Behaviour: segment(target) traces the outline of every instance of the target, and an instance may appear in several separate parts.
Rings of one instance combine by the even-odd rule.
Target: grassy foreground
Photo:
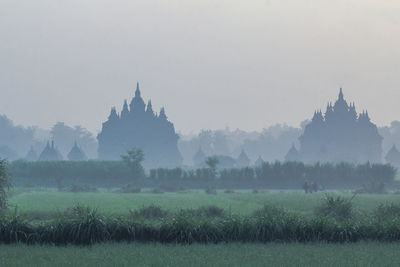
[[[222,193],[222,191],[215,195],[205,194],[204,191],[193,191],[178,193],[172,193],[154,194],[145,192],[136,194],[126,194],[109,192],[83,193],[58,192],[54,190],[46,189],[35,189],[13,188],[14,191],[9,200],[11,208],[17,206],[20,213],[36,213],[39,215],[49,213],[55,213],[66,209],[79,203],[83,205],[98,209],[99,212],[117,215],[125,214],[130,210],[137,209],[151,205],[155,205],[170,211],[177,211],[181,209],[195,209],[204,206],[213,205],[230,211],[234,214],[249,215],[266,204],[287,209],[287,210],[306,215],[311,214],[324,196],[324,192],[319,192],[315,194],[305,194],[301,191],[268,191],[261,193],[255,194],[250,191],[237,191],[231,194]],[[382,203],[395,203],[400,204],[400,196],[395,194],[375,195],[370,194],[368,195],[357,195],[353,201],[354,208],[360,211],[370,212]],[[350,198],[353,194],[342,192],[335,192],[336,194]]]
[[[397,266],[400,261],[399,243],[370,243],[362,242],[354,244],[282,244],[278,243],[262,244],[242,244],[238,243],[214,245],[202,245],[196,244],[188,246],[132,243],[128,244],[121,243],[117,244],[109,243],[87,247],[66,246],[68,247],[42,246],[8,245],[0,245],[0,257],[2,266],[137,266],[262,266]]]

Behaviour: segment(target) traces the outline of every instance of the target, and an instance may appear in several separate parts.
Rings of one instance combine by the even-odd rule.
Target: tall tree
[[[133,148],[130,150],[128,150],[126,155],[121,155],[121,157],[124,163],[131,169],[132,173],[132,175],[136,178],[140,178],[144,176],[144,169],[142,165],[142,163],[144,160],[144,154],[141,148]]]

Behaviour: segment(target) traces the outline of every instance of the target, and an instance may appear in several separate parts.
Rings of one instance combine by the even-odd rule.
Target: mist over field
[[[132,1],[114,0],[0,0],[0,265],[15,266],[254,266],[274,265],[285,266],[394,266],[400,262],[399,246],[400,236],[400,89],[400,2],[392,0],[248,0],[136,0]]]

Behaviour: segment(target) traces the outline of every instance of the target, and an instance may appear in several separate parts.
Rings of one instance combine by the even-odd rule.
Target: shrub
[[[4,210],[7,206],[7,192],[11,184],[10,179],[10,177],[7,170],[6,165],[7,164],[6,160],[0,160],[0,212],[3,208]]]
[[[187,211],[183,211],[156,222],[147,222],[131,218],[127,220],[121,217],[114,218],[102,216],[95,210],[78,204],[59,216],[54,220],[44,224],[29,224],[16,213],[0,218],[0,243],[54,244],[59,245],[89,245],[101,242],[128,242],[132,241],[189,244],[194,242],[203,243],[236,242],[336,242],[356,242],[361,240],[370,241],[400,241],[400,220],[385,221],[375,220],[367,217],[363,220],[353,220],[341,221],[333,220],[327,217],[314,217],[310,219],[294,214],[288,214],[267,205],[259,217],[229,216],[199,219]],[[396,214],[400,211],[398,206],[389,206],[379,211],[382,217],[386,214]],[[152,216],[162,210],[157,207],[142,209]],[[342,203],[342,200],[330,195],[333,203]],[[219,210],[214,207],[206,210]]]
[[[165,210],[164,210],[158,206],[152,205],[151,205],[147,207],[144,207],[138,210],[130,211],[130,215],[133,217],[139,217],[147,219],[153,219],[164,218],[168,216],[169,214],[169,212]]]
[[[65,217],[70,218],[80,217],[91,212],[92,210],[92,208],[87,206],[85,206],[79,203],[77,203],[77,204],[71,207],[66,209],[63,214]]]
[[[347,199],[341,196],[337,196],[330,194],[326,194],[324,199],[322,203],[315,209],[315,214],[318,216],[330,217],[336,220],[341,221],[352,218],[353,216],[353,210],[352,199]]]
[[[214,218],[218,217],[222,217],[226,214],[225,213],[223,209],[213,205],[211,205],[209,206],[201,207],[192,211],[192,215],[194,216],[203,217]]]
[[[130,184],[128,184],[124,186],[117,192],[124,193],[139,193],[141,192],[141,188],[135,187],[132,185]]]
[[[387,190],[385,188],[385,184],[382,182],[373,181],[366,184],[363,184],[361,189],[356,190],[355,193],[366,194],[387,194]]]
[[[381,220],[387,220],[400,219],[400,204],[396,204],[392,203],[390,204],[380,204],[373,212],[374,217]]]
[[[160,186],[160,189],[166,192],[181,192],[185,190],[182,186],[165,185],[161,185],[163,186]]]
[[[74,184],[72,185],[65,191],[77,193],[80,192],[98,192],[97,188],[92,186],[86,185],[78,185]]]
[[[88,245],[108,240],[110,235],[106,218],[96,211],[98,210],[78,204],[67,211],[64,216],[52,223],[49,228],[46,234],[51,234],[52,237],[46,237],[54,240],[52,241],[55,243],[67,243]]]
[[[223,192],[227,194],[235,193],[235,191],[231,189],[227,189]]]
[[[163,194],[164,192],[164,190],[158,187],[154,188],[150,191],[150,193],[157,194]]]
[[[207,186],[206,190],[205,188],[205,193],[208,194],[217,194],[217,192],[215,188],[211,186]]]
[[[287,215],[287,211],[282,208],[266,204],[262,207],[263,208],[254,211],[253,214],[254,217],[270,217],[268,216],[274,217],[278,217],[282,216]]]

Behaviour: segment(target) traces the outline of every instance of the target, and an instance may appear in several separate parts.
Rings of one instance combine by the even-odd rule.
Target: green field
[[[130,244],[104,244],[87,247],[70,246],[66,247],[43,246],[7,245],[0,246],[0,266],[7,266],[232,266],[370,266],[397,266],[400,261],[399,243],[363,243],[338,245],[328,244],[282,244],[278,243],[260,244],[242,244],[200,245],[196,244],[187,246],[177,245],[143,244],[134,243]]]
[[[178,245],[155,243],[140,243],[136,241],[132,243],[101,243],[90,246],[71,246],[34,245],[28,246],[20,244],[0,245],[0,266],[396,266],[400,260],[400,242],[365,242],[337,244],[315,243],[234,243]],[[203,190],[158,194],[147,192],[132,194],[115,193],[104,190],[94,193],[80,193],[58,192],[54,189],[36,188],[12,188],[9,200],[10,208],[17,207],[18,212],[27,215],[29,220],[40,220],[53,217],[57,212],[62,212],[78,203],[98,209],[102,213],[110,215],[124,215],[133,210],[152,205],[174,212],[184,209],[192,209],[212,205],[218,206],[233,214],[249,215],[266,204],[287,209],[288,211],[311,216],[314,210],[322,201],[327,192],[350,198],[354,195],[346,191],[324,192],[305,194],[301,191],[282,191],[274,190],[255,193],[243,190],[228,194],[220,191],[216,194],[206,194]],[[400,196],[395,194],[378,195],[355,195],[353,201],[354,209],[361,213],[373,211],[381,203],[400,203]]]
[[[198,208],[203,206],[214,205],[222,208],[234,214],[248,215],[267,204],[268,204],[306,215],[311,214],[316,206],[320,204],[322,199],[326,193],[322,192],[311,194],[305,194],[301,191],[267,191],[255,194],[250,191],[236,191],[235,193],[227,194],[222,191],[215,195],[209,194],[205,194],[204,191],[193,191],[178,193],[166,193],[160,194],[148,193],[126,194],[102,191],[95,193],[79,193],[59,192],[49,189],[31,189],[15,188],[10,197],[9,202],[12,208],[16,206],[19,212],[27,214],[50,214],[62,211],[79,203],[80,204],[96,208],[102,213],[118,215],[127,214],[129,210],[139,209],[153,204],[165,209],[172,211],[177,211],[181,209],[194,208]],[[370,194],[356,195],[353,200],[354,208],[361,212],[368,212],[372,210],[382,203],[400,203],[400,196],[395,194],[374,195]],[[350,198],[354,195],[348,192],[332,192]]]

